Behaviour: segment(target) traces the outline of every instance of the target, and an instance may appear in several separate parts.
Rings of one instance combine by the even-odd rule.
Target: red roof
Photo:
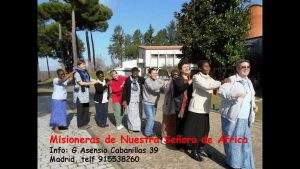
[[[177,46],[173,45],[175,46],[139,46],[139,48],[140,48],[148,50],[179,50],[183,47],[181,46]]]

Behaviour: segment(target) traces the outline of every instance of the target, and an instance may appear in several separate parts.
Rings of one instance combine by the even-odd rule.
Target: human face
[[[79,66],[79,68],[84,69],[86,69],[86,64],[85,63],[81,63]]]
[[[112,78],[116,80],[118,77],[118,76],[117,72],[113,71],[112,74]]]
[[[201,71],[203,74],[208,75],[210,71],[210,67],[209,63],[205,62],[207,63],[202,64]]]
[[[243,77],[243,78],[248,76],[250,72],[250,64],[247,62],[242,62],[237,69],[238,74],[242,77]]]
[[[102,81],[104,79],[104,75],[103,74],[99,74],[101,75],[97,76],[98,79]]]
[[[189,74],[190,72],[190,68],[189,64],[184,64],[181,69],[181,73],[184,74]]]
[[[65,72],[63,71],[59,71],[58,73],[58,77],[59,79],[63,79],[65,76]]]
[[[133,77],[135,78],[139,76],[139,71],[133,71],[132,74]]]
[[[152,70],[150,74],[149,75],[151,79],[156,80],[158,75],[158,74],[157,70]]]

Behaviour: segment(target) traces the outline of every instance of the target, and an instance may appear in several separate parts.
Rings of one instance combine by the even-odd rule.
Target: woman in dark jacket
[[[94,98],[96,113],[95,120],[98,126],[104,128],[104,127],[108,127],[107,121],[108,107],[108,86],[107,82],[104,78],[104,74],[103,71],[99,70],[96,73],[97,78],[97,82],[99,82],[94,85],[95,89],[95,93]]]
[[[131,69],[132,75],[127,78],[124,85],[122,97],[124,110],[125,109],[127,109],[128,121],[127,119],[128,128],[129,132],[134,131],[141,131],[141,126],[142,106],[142,86],[144,82],[145,81],[143,77],[139,77],[139,68],[135,67]]]
[[[177,116],[176,123],[176,133],[177,135],[181,135],[183,134],[183,130],[186,117],[187,109],[191,95],[192,91],[192,80],[190,77],[190,70],[189,63],[188,61],[184,59],[179,62],[178,67],[180,74],[178,77],[174,78],[174,95],[175,107],[175,111]]]

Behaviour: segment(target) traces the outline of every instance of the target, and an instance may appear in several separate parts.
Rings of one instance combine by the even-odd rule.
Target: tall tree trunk
[[[75,17],[75,9],[73,9],[72,12],[72,44],[73,54],[73,58],[74,62],[73,65],[76,66],[76,63],[78,59],[77,52],[76,37],[75,26],[76,28]]]
[[[49,66],[48,60],[48,56],[46,56],[46,60],[48,73],[48,79],[52,78],[51,77]]]
[[[91,56],[90,51],[90,46],[89,41],[88,30],[85,31],[86,39],[87,48],[88,56],[88,69],[91,70],[92,66]]]
[[[40,73],[39,64],[39,57],[37,61],[38,63],[37,64],[37,68],[38,78],[38,82],[41,81]]]
[[[59,40],[62,40],[62,30],[61,25],[62,24],[58,23],[59,29]]]
[[[61,66],[65,71],[66,69],[66,67],[64,63],[65,63],[65,61],[66,57],[65,59],[63,54],[62,47],[62,30],[61,25],[62,24],[58,23],[59,31],[58,46],[59,44],[59,54],[58,59],[59,57],[62,62],[61,61]]]
[[[91,41],[92,45],[92,55],[93,59],[94,69],[96,72],[96,65],[95,56],[94,43],[92,33],[90,30]]]

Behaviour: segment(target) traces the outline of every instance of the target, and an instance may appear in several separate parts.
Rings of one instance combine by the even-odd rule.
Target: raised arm
[[[59,79],[58,77],[58,82],[59,84],[63,84],[67,85],[68,82],[73,78],[75,71],[73,71],[70,73],[62,79]]]
[[[196,88],[207,90],[212,90],[220,87],[221,86],[221,82],[213,80],[207,80],[199,76],[193,76],[193,87]]]
[[[93,79],[92,78],[90,82],[83,82],[78,72],[77,72],[74,74],[75,82],[81,86],[85,86],[94,85],[95,83],[99,83],[95,80]]]
[[[149,79],[147,80],[145,80],[145,87],[151,91],[149,92],[158,93],[163,86],[163,83],[162,85],[161,80],[157,79],[157,82],[155,83],[151,83],[151,80]]]

